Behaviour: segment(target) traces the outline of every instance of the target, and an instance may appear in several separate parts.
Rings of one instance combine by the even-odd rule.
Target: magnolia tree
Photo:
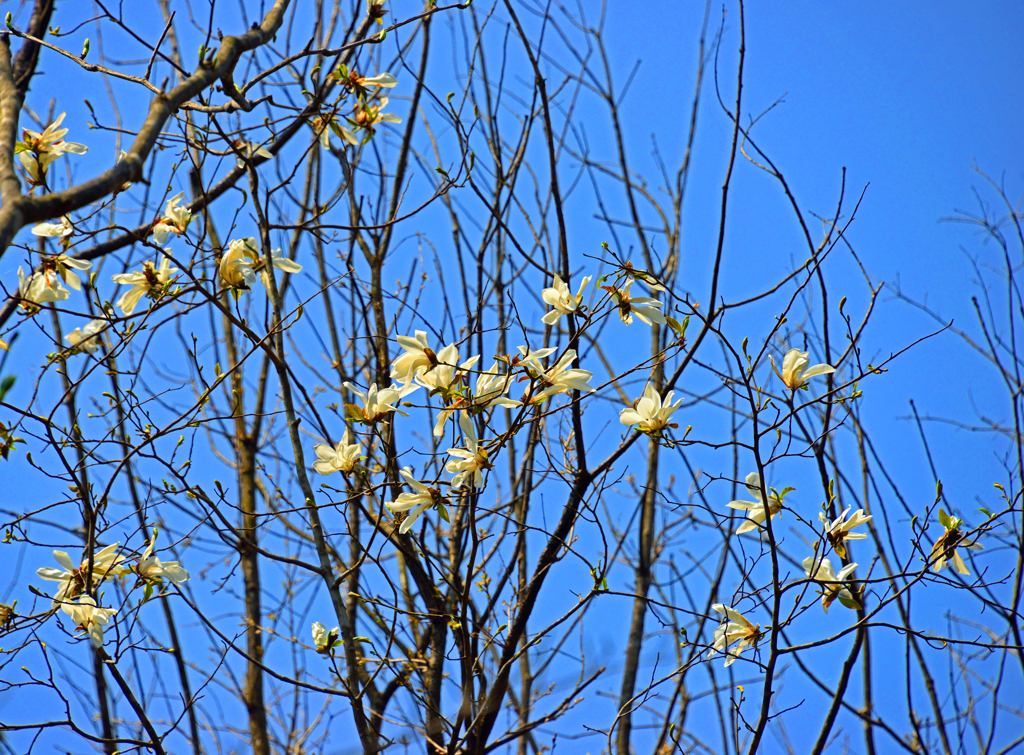
[[[354,752],[669,752],[1006,751],[1021,743],[1021,433],[1010,427],[1005,477],[979,507],[943,498],[940,470],[921,469],[917,488],[902,489],[864,414],[865,394],[884,390],[894,354],[864,357],[866,325],[883,290],[862,268],[847,234],[858,203],[842,184],[819,228],[743,121],[743,5],[716,35],[708,7],[692,36],[689,129],[653,170],[631,168],[629,101],[602,19],[513,1],[456,5],[302,0],[231,4],[61,4],[40,0],[9,13],[0,45],[0,339],[0,437],[6,589],[2,609],[2,741],[8,752],[303,753]],[[738,175],[787,202],[791,257],[753,277],[729,262]],[[1022,391],[1013,332],[1021,242],[1018,214],[974,219],[1002,242],[1010,298],[988,302],[984,339],[959,331],[997,370],[1018,420]],[[716,113],[721,150],[705,244],[683,244],[682,226],[699,106]],[[713,107],[705,96],[706,68],[719,55]]]

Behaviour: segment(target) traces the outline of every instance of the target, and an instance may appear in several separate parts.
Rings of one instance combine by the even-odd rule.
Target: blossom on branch
[[[723,616],[726,621],[715,629],[713,645],[707,656],[709,659],[719,652],[724,652],[727,656],[724,666],[729,667],[747,647],[754,647],[764,634],[760,629],[760,625],[753,624],[733,608],[720,603],[711,606],[714,610]],[[739,643],[732,651],[728,649],[733,642]]]
[[[802,352],[794,348],[788,351],[784,358],[782,371],[780,376],[786,386],[792,390],[802,389],[808,379],[815,376],[829,374],[835,372],[835,368],[827,364],[819,364],[809,368],[809,352]]]
[[[312,635],[315,646],[318,653],[326,655],[332,655],[334,647],[343,644],[339,637],[339,628],[335,627],[328,631],[325,625],[320,622],[314,622],[312,625]]]
[[[32,187],[44,183],[47,168],[63,154],[85,154],[89,148],[82,144],[64,141],[63,137],[67,134],[68,128],[59,128],[67,113],[62,112],[58,118],[40,133],[23,127],[23,141],[15,144],[15,151],[28,176]]]
[[[359,397],[363,404],[362,408],[355,404],[345,404],[346,413],[349,419],[366,424],[372,424],[383,419],[389,412],[396,412],[404,417],[409,414],[397,408],[401,399],[418,389],[417,385],[396,386],[379,390],[376,383],[372,384],[365,393],[349,382],[345,382],[343,386]]]
[[[74,233],[74,229],[68,216],[63,215],[59,223],[48,223],[46,222],[38,224],[30,230],[35,235],[42,237],[59,238],[64,239],[70,236]]]
[[[846,578],[858,567],[856,563],[846,565],[837,574],[832,564],[828,558],[819,559],[816,555],[804,558],[802,565],[808,578],[813,580],[821,585],[822,607],[827,614],[830,605],[838,598],[841,604],[848,608],[857,609],[862,607],[845,583]]]
[[[190,210],[182,204],[186,192],[182,191],[170,198],[166,203],[164,215],[153,227],[153,239],[156,244],[162,246],[166,243],[170,234],[183,235],[186,231],[192,217]]]
[[[575,390],[592,393],[594,389],[588,384],[593,375],[590,371],[570,367],[577,357],[576,350],[568,349],[555,365],[546,369],[541,361],[555,352],[556,348],[546,348],[527,352],[526,346],[518,346],[521,356],[513,360],[513,365],[521,365],[526,369],[527,375],[535,381],[541,389],[539,393],[530,397],[530,404],[538,403],[551,396]]]
[[[938,572],[949,565],[962,575],[971,574],[957,548],[965,548],[979,551],[985,547],[974,541],[967,540],[961,530],[963,523],[961,519],[947,515],[944,510],[940,509],[938,515],[940,523],[946,530],[942,536],[936,541],[931,550],[931,557],[934,572]]]
[[[61,277],[51,270],[44,270],[34,273],[26,279],[23,268],[18,266],[19,287],[17,296],[21,301],[22,308],[34,312],[38,306],[47,303],[67,300],[70,296],[70,292],[63,287]]]
[[[491,468],[493,464],[489,461],[487,452],[480,443],[472,421],[466,411],[460,413],[459,422],[466,444],[466,448],[450,448],[446,453],[457,458],[446,464],[445,470],[454,475],[451,482],[451,488],[456,489],[461,488],[470,477],[474,487],[479,490],[484,487],[484,471]]]
[[[65,336],[65,340],[74,348],[81,352],[91,354],[96,352],[103,343],[102,338],[99,334],[106,324],[105,320],[94,319],[81,328],[77,328]]]
[[[628,279],[621,288],[606,286],[602,287],[613,295],[617,302],[620,319],[627,325],[632,324],[634,315],[643,322],[648,325],[655,323],[666,325],[667,321],[661,312],[662,302],[650,297],[631,297],[631,288],[634,283],[634,279]]]
[[[444,521],[449,522],[449,516],[442,495],[437,488],[429,486],[415,478],[411,473],[411,469],[407,467],[402,469],[400,473],[404,480],[415,492],[411,493],[400,493],[394,501],[385,504],[399,525],[399,533],[404,534],[410,529],[419,515],[430,508],[435,507]]]
[[[371,19],[375,20],[378,24],[383,25],[383,17],[386,12],[383,7],[386,0],[367,0],[367,14]]]
[[[178,268],[172,268],[169,256],[163,255],[158,268],[152,262],[144,261],[142,270],[132,272],[113,275],[112,280],[120,285],[132,285],[131,289],[122,294],[114,306],[120,307],[125,316],[131,315],[135,310],[140,300],[145,296],[156,299],[163,294],[173,281],[173,274],[178,272]]]
[[[88,634],[94,648],[98,649],[102,647],[104,639],[103,634],[103,628],[117,611],[113,609],[99,608],[92,597],[84,595],[76,603],[64,603],[60,606],[64,612],[69,615],[77,627]]]
[[[679,408],[683,400],[682,398],[673,404],[674,392],[670,390],[663,400],[653,386],[649,382],[645,388],[644,395],[635,402],[633,407],[620,410],[620,423],[624,425],[636,425],[639,432],[654,436],[658,435],[665,427],[677,428],[679,424],[668,422],[669,417]]]
[[[575,297],[559,276],[555,275],[553,287],[542,289],[542,300],[554,309],[541,318],[543,323],[550,325],[556,324],[563,315],[575,315],[581,307],[583,291],[591,280],[591,276],[584,277]]]
[[[75,567],[68,554],[64,551],[54,550],[53,555],[63,570],[52,567],[42,567],[35,572],[42,579],[59,583],[58,589],[53,598],[54,607],[64,601],[70,600],[80,595],[85,588],[85,580],[89,565],[87,557],[83,559],[79,567]],[[95,553],[93,559],[92,584],[96,585],[127,573],[128,569],[120,564],[126,559],[118,554],[119,544],[115,543]]]
[[[165,579],[174,584],[180,584],[190,579],[190,574],[176,561],[163,563],[158,556],[153,555],[157,537],[155,529],[154,534],[135,569],[140,578],[147,583],[158,583]]]
[[[752,501],[734,500],[726,505],[730,508],[747,511],[747,520],[736,530],[736,534],[741,534],[758,529],[769,515],[774,518],[783,508],[782,497],[795,488],[785,488],[780,496],[773,489],[769,495],[768,505],[766,507],[762,497],[762,480],[756,472],[751,472],[745,479],[746,487],[756,500]]]
[[[362,448],[360,444],[349,444],[342,440],[335,447],[321,443],[315,444],[313,448],[318,459],[313,462],[312,469],[320,475],[329,475],[338,471],[349,473],[355,468],[361,458]]]
[[[851,511],[849,506],[836,520],[830,523],[823,512],[819,512],[818,518],[825,526],[825,535],[833,549],[840,558],[846,558],[845,540],[853,540],[864,539],[869,536],[865,533],[850,532],[853,528],[864,524],[873,518],[872,515],[865,515],[863,509],[859,509],[847,520],[847,514]]]

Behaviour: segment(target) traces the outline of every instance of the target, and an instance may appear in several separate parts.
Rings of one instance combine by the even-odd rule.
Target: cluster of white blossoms
[[[118,609],[99,607],[93,597],[85,592],[88,580],[95,591],[105,582],[136,575],[138,584],[146,587],[147,598],[154,586],[164,581],[180,584],[188,580],[191,575],[177,562],[163,562],[153,553],[157,536],[156,531],[138,561],[130,563],[128,557],[120,552],[120,543],[115,543],[93,553],[91,568],[88,557],[84,556],[77,567],[65,551],[54,550],[53,555],[61,568],[41,567],[36,572],[40,578],[59,583],[52,601],[53,610],[59,608],[70,617],[77,628],[86,633],[95,648],[102,647],[104,628]]]
[[[828,558],[818,554],[816,545],[814,554],[804,559],[802,565],[807,578],[818,585],[823,610],[827,613],[830,606],[837,598],[846,608],[861,609],[856,590],[850,586],[849,579],[856,568],[856,563],[846,564],[837,572]],[[729,666],[746,647],[754,647],[764,633],[759,625],[755,625],[733,608],[716,603],[713,608],[725,617],[725,622],[714,632],[714,641],[708,657],[724,651],[728,657],[724,665]],[[746,477],[745,484],[756,501],[733,501],[726,505],[731,508],[747,511],[747,519],[735,532],[741,534],[762,528],[766,519],[775,517],[782,509],[785,496],[795,488],[788,487],[779,492],[772,488],[768,489],[768,505],[764,503],[763,481],[755,471]],[[873,518],[859,509],[851,515],[849,507],[831,523],[824,513],[819,513],[819,520],[823,525],[821,541],[842,559],[847,557],[845,541],[867,538],[867,534],[851,531],[856,527],[866,524]],[[735,642],[739,643],[734,649],[727,649]]]
[[[144,298],[158,300],[172,288],[179,270],[171,266],[167,242],[186,235],[193,216],[182,191],[167,199],[163,212],[152,224],[151,242],[164,249],[155,261],[144,261],[140,269],[113,275],[112,282],[131,287],[122,293],[115,304],[126,317],[132,315]],[[23,309],[32,315],[44,304],[65,301],[83,285],[79,273],[88,273],[93,263],[63,254],[44,256],[38,270],[26,276],[24,269],[19,267],[18,298]],[[255,238],[249,237],[231,241],[221,260],[219,271],[221,281],[236,297],[254,284],[260,271],[270,266],[288,273],[301,272],[302,266],[274,250],[267,259],[262,259]],[[65,117],[63,113],[41,133],[24,129],[24,141],[18,143],[17,153],[32,186],[45,184],[46,168],[64,153],[83,154],[88,149],[83,145],[62,140],[68,129],[59,127]],[[66,251],[76,231],[73,220],[65,215],[56,222],[40,222],[31,229],[36,236],[58,240]],[[66,339],[80,351],[93,354],[101,343],[96,334],[99,327],[95,320],[82,328],[77,328]],[[268,151],[250,142],[242,142],[247,156],[273,157]],[[393,86],[395,82],[385,76],[377,80],[357,77],[353,80],[372,86]]]

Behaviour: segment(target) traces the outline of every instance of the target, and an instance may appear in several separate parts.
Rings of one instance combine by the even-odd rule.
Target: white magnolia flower
[[[753,624],[736,610],[719,603],[712,606],[715,611],[723,615],[727,621],[715,629],[713,646],[706,657],[710,658],[718,652],[726,653],[727,657],[724,666],[729,667],[746,648],[755,646],[763,635],[758,624]],[[738,641],[739,644],[732,650],[728,649],[731,644]]]
[[[822,606],[826,614],[833,601],[838,598],[843,605],[849,608],[859,608],[860,605],[846,585],[844,580],[858,567],[856,563],[844,566],[837,574],[830,560],[826,558],[818,560],[816,556],[809,556],[803,560],[802,564],[807,577],[821,584]]]
[[[782,500],[773,492],[769,494],[769,503],[766,509],[762,499],[761,486],[761,479],[756,472],[749,473],[745,480],[746,487],[756,500],[752,502],[748,501],[736,500],[726,504],[730,508],[747,511],[747,520],[737,529],[736,534],[742,534],[757,529],[764,521],[769,512],[771,517],[775,517],[782,509]]]
[[[443,347],[437,354],[434,366],[416,370],[415,380],[418,384],[428,389],[431,395],[437,393],[448,399],[452,389],[457,387],[461,380],[462,376],[474,366],[480,357],[474,356],[458,365],[459,353],[457,348],[454,344]]]
[[[828,374],[835,372],[835,368],[827,364],[819,364],[809,368],[809,353],[800,351],[794,347],[788,351],[784,358],[781,377],[785,385],[792,390],[799,389],[811,377]]]
[[[254,236],[231,240],[219,266],[219,273],[224,284],[231,288],[243,290],[249,290],[258,280],[257,272],[266,268],[260,256],[258,243]],[[288,258],[281,255],[281,249],[272,249],[270,261],[273,268],[289,273],[298,273],[303,269],[301,265]]]
[[[594,374],[585,370],[570,367],[577,355],[575,350],[569,349],[552,367],[545,369],[541,360],[555,352],[555,348],[545,348],[528,352],[525,346],[519,346],[518,349],[522,356],[517,358],[517,363],[526,367],[529,376],[536,381],[541,389],[540,393],[531,397],[531,403],[537,403],[551,396],[575,390],[592,393],[594,389],[589,385],[589,381]]]
[[[63,238],[70,236],[74,233],[74,229],[68,216],[64,215],[61,219],[59,223],[48,223],[46,222],[38,224],[32,228],[31,232],[35,235],[42,237]]]
[[[388,88],[393,88],[397,86],[398,82],[396,78],[388,72],[384,72],[372,77],[367,77],[355,75],[350,80],[359,87],[366,89],[373,87]]]
[[[433,433],[435,437],[443,436],[446,422],[458,411],[468,409],[473,416],[494,407],[512,408],[521,406],[523,402],[507,398],[504,394],[511,386],[511,374],[500,372],[495,361],[487,372],[478,373],[474,395],[470,397],[455,395],[450,403],[439,410]],[[475,363],[476,358],[461,364],[460,369],[467,370]]]
[[[175,195],[167,201],[164,214],[160,221],[153,227],[153,239],[156,244],[162,246],[166,243],[170,234],[183,235],[191,221],[192,215],[188,208],[182,204],[186,192],[182,191]]]
[[[53,555],[63,570],[52,567],[43,567],[37,570],[37,575],[43,579],[60,583],[53,600],[54,607],[64,601],[73,599],[81,593],[85,587],[85,578],[88,571],[88,559],[84,558],[79,567],[75,566],[66,552],[54,550]],[[93,561],[92,581],[94,585],[127,573],[128,569],[120,565],[126,558],[118,554],[119,544],[115,543],[95,553]]]
[[[112,280],[121,285],[132,285],[131,289],[122,294],[116,303],[117,307],[121,308],[125,317],[132,314],[143,296],[152,296],[154,290],[159,291],[168,285],[173,278],[173,274],[178,272],[178,268],[171,268],[170,257],[162,256],[159,267],[148,261],[144,262],[142,270],[132,272],[113,275]]]
[[[77,328],[66,335],[65,340],[73,347],[78,349],[79,351],[91,354],[96,352],[102,344],[102,336],[98,335],[106,324],[104,320],[94,319],[81,328]]]
[[[312,635],[317,652],[323,654],[331,654],[332,651],[336,644],[340,644],[338,637],[340,633],[338,626],[328,631],[322,622],[314,622],[312,625]]]
[[[629,278],[622,288],[611,290],[617,301],[620,319],[627,325],[632,324],[634,315],[648,325],[655,323],[662,325],[668,324],[660,309],[662,302],[650,297],[632,297],[630,293],[634,280]]]
[[[499,371],[497,361],[491,365],[488,371],[479,373],[477,377],[473,399],[473,406],[479,409],[486,409],[494,407],[500,407],[513,408],[521,406],[523,402],[507,398],[504,394],[510,389],[512,382],[512,374]]]
[[[383,16],[385,15],[384,4],[386,0],[367,0],[367,13],[370,18],[376,20],[377,23],[383,25]]]
[[[360,444],[349,444],[342,440],[334,447],[320,443],[314,445],[314,451],[317,457],[312,466],[313,470],[322,475],[328,475],[338,471],[346,473],[351,472],[356,466],[361,458],[362,448]]]
[[[258,280],[254,268],[259,258],[258,249],[255,238],[251,237],[231,240],[229,244],[228,251],[224,253],[219,266],[219,273],[224,284],[232,288],[250,289]]]
[[[668,422],[669,417],[677,410],[683,401],[682,397],[673,404],[674,391],[670,391],[663,399],[649,382],[645,388],[643,397],[637,400],[634,407],[621,410],[620,415],[620,423],[626,425],[637,425],[640,432],[655,435],[668,426],[674,428],[679,424]]]
[[[87,633],[93,645],[97,650],[103,646],[103,627],[117,611],[113,609],[98,608],[93,598],[86,595],[81,597],[74,603],[63,603],[60,608],[69,615],[77,627]]]
[[[466,444],[466,448],[450,448],[446,453],[457,458],[446,464],[445,470],[454,475],[450,485],[454,489],[461,488],[468,478],[472,477],[473,486],[478,489],[482,489],[484,485],[484,471],[494,466],[489,462],[486,450],[481,446],[471,419],[466,411],[462,411],[460,415],[459,422]]]
[[[276,248],[271,251],[271,257],[270,262],[272,267],[286,273],[293,274],[301,272],[303,268],[300,264],[289,258],[282,255],[280,248]]]
[[[47,260],[44,264],[46,267],[55,266],[57,274],[73,289],[77,291],[81,290],[82,279],[80,273],[90,271],[92,262],[71,257],[64,254],[59,254]]]
[[[398,406],[402,398],[418,389],[419,386],[412,384],[405,386],[394,386],[380,390],[375,382],[365,393],[349,382],[345,382],[344,386],[361,399],[363,407],[353,404],[346,404],[346,408],[351,419],[368,424],[381,420],[386,413],[395,412],[403,416],[408,416],[407,412],[400,410]]]
[[[841,558],[846,558],[846,552],[844,544],[845,540],[865,539],[869,536],[865,533],[851,532],[853,528],[864,524],[873,518],[871,515],[865,515],[863,509],[859,509],[847,520],[847,515],[850,511],[849,507],[831,524],[823,512],[819,512],[818,518],[825,526],[825,534],[837,555]]]
[[[418,372],[437,363],[437,356],[430,348],[428,342],[428,333],[416,330],[414,336],[398,336],[397,341],[404,353],[400,354],[391,365],[390,377],[405,384],[411,383]]]
[[[576,313],[581,305],[583,292],[590,281],[592,276],[584,277],[576,295],[574,297],[570,290],[557,274],[554,278],[553,287],[542,289],[542,300],[554,309],[541,318],[543,323],[553,325],[564,315],[572,315]]]
[[[49,166],[63,154],[85,154],[89,148],[82,144],[64,141],[63,137],[67,134],[68,128],[59,128],[67,113],[62,112],[58,118],[40,133],[26,128],[23,129],[23,142],[18,142],[18,157],[33,184],[41,183]]]
[[[70,291],[63,287],[61,276],[52,270],[44,270],[34,273],[26,280],[22,266],[18,268],[19,281],[18,296],[22,301],[21,306],[25,308],[30,308],[47,303],[67,300],[70,296]]]
[[[978,551],[985,547],[974,541],[967,540],[961,531],[963,523],[961,519],[947,515],[941,508],[939,514],[939,520],[946,531],[934,544],[931,553],[931,559],[933,559],[933,569],[936,573],[949,565],[962,575],[971,574],[957,548],[965,548]]]
[[[179,584],[189,580],[190,574],[176,561],[163,563],[158,556],[153,555],[156,539],[155,532],[135,569],[142,579],[148,582],[159,582],[164,579],[175,584]]]
[[[404,535],[412,526],[421,513],[432,507],[437,506],[442,517],[447,521],[448,516],[443,504],[443,499],[438,489],[417,480],[411,473],[411,468],[407,467],[399,471],[405,482],[416,492],[412,493],[400,493],[396,500],[385,504],[394,517],[400,523],[399,532]]]
[[[375,103],[363,103],[358,106],[351,117],[356,126],[372,133],[378,124],[385,123],[402,124],[402,119],[395,114],[382,112],[389,102],[389,97],[382,97]],[[346,135],[346,139],[355,144],[350,137]]]

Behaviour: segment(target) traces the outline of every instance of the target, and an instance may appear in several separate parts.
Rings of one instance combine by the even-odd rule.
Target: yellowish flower
[[[724,666],[729,667],[747,647],[754,647],[764,634],[760,629],[760,624],[754,625],[735,609],[720,603],[712,606],[713,610],[721,614],[726,621],[715,630],[713,646],[706,657],[710,658],[719,652],[724,652],[727,656]],[[729,648],[735,642],[739,642],[733,650]]]
[[[747,511],[747,520],[735,531],[738,535],[758,529],[769,515],[773,518],[783,509],[782,498],[772,490],[769,495],[768,506],[763,502],[761,490],[762,486],[760,476],[755,472],[748,474],[745,480],[746,487],[756,500],[752,501],[735,500],[726,505],[730,508]],[[783,491],[783,496],[793,488],[788,488]]]
[[[819,364],[809,368],[809,353],[793,348],[788,351],[784,358],[781,377],[785,385],[792,390],[796,390],[802,387],[808,379],[815,376],[829,374],[835,372],[835,368],[827,364]]]
[[[931,551],[931,557],[934,571],[937,572],[949,565],[962,575],[969,575],[970,573],[958,549],[963,548],[974,550],[980,550],[985,547],[976,542],[967,540],[961,530],[963,523],[961,519],[949,516],[940,508],[939,513],[939,520],[946,531],[934,544]]]

